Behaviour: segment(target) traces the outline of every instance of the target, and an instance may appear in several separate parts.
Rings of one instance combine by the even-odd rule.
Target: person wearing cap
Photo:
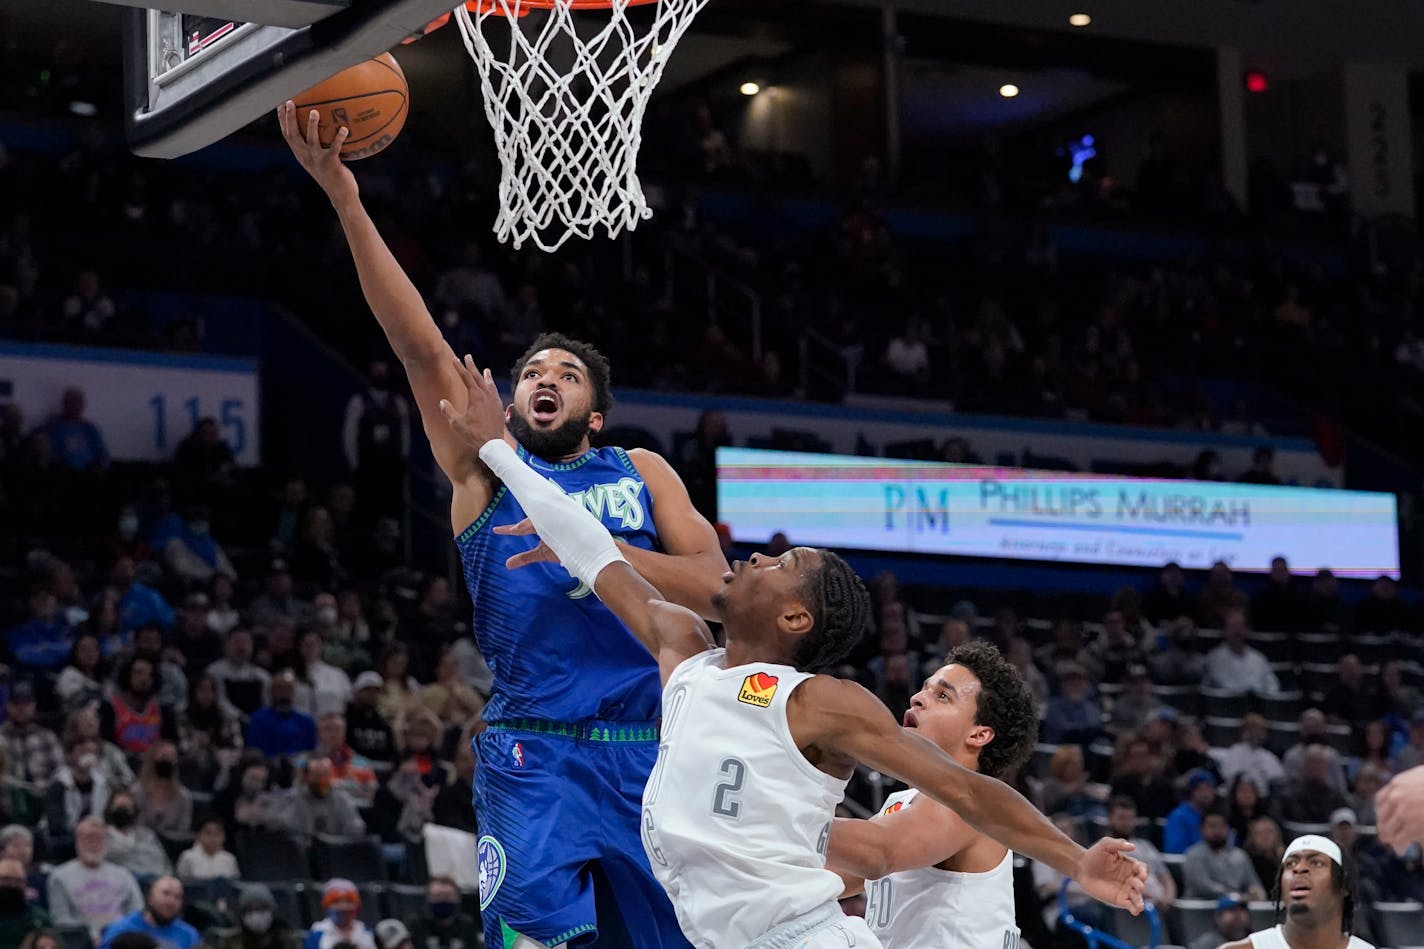
[[[1341,848],[1342,854],[1353,859],[1356,880],[1357,894],[1364,905],[1369,906],[1384,898],[1386,873],[1381,862],[1389,862],[1388,855],[1375,839],[1361,836],[1358,829],[1359,822],[1355,811],[1347,807],[1340,807],[1331,814],[1328,822],[1329,830],[1328,834]],[[1369,922],[1368,913],[1361,922]]]
[[[1167,817],[1163,833],[1163,852],[1183,854],[1201,840],[1201,824],[1203,815],[1215,803],[1217,782],[1215,776],[1205,769],[1197,769],[1188,775],[1186,781],[1186,798]]]
[[[1062,660],[1054,668],[1060,694],[1050,700],[1044,715],[1043,736],[1045,741],[1055,744],[1068,742],[1086,745],[1098,737],[1102,729],[1102,715],[1100,707],[1090,696],[1091,689],[1086,670],[1082,664],[1073,660]]]
[[[1218,898],[1213,921],[1213,929],[1198,936],[1189,943],[1187,949],[1216,949],[1223,944],[1245,939],[1250,931],[1250,918],[1246,898],[1239,894],[1227,893]]]
[[[288,924],[277,915],[275,901],[270,889],[265,884],[242,884],[236,905],[238,927],[216,940],[212,949],[297,949],[299,940]]]
[[[1188,898],[1213,898],[1229,893],[1244,893],[1253,898],[1265,898],[1266,892],[1247,853],[1231,843],[1229,823],[1224,813],[1212,808],[1204,814],[1201,821],[1201,840],[1185,851],[1183,866],[1184,895]]]
[[[254,662],[254,640],[251,631],[243,625],[238,625],[229,631],[225,639],[223,657],[210,665],[206,671],[216,682],[219,693],[219,704],[225,715],[244,723],[262,706],[269,686],[270,674]]]
[[[351,747],[359,754],[373,761],[392,762],[398,756],[394,732],[391,725],[380,712],[378,703],[384,687],[384,680],[378,672],[368,670],[359,674],[353,684],[352,700],[346,711],[347,734]]]
[[[412,922],[411,935],[414,945],[422,949],[475,949],[480,943],[480,923],[462,910],[460,890],[455,880],[449,876],[431,876],[426,887],[426,901],[422,914]]]
[[[373,934],[358,917],[362,899],[353,881],[342,878],[331,878],[323,887],[321,905],[327,916],[312,925],[302,944],[302,949],[333,949],[343,943],[349,943],[357,949],[377,949],[377,944]]]
[[[387,918],[378,922],[375,928],[375,937],[378,949],[412,949],[413,941],[410,931],[402,921],[394,918]]]
[[[1351,868],[1347,866],[1340,847],[1330,838],[1312,834],[1298,837],[1286,848],[1277,877],[1277,925],[1224,945],[1221,949],[1375,949],[1372,945],[1352,933],[1356,903]]]
[[[0,725],[0,741],[8,766],[7,778],[29,784],[42,791],[64,764],[64,752],[56,733],[36,723],[36,698],[33,686],[29,681],[20,680],[11,684],[6,706],[5,722]]]
[[[1240,775],[1252,781],[1263,794],[1285,782],[1285,772],[1281,761],[1265,744],[1268,733],[1268,725],[1264,716],[1253,712],[1243,717],[1239,741],[1224,750],[1213,750],[1212,755],[1216,759],[1223,779],[1230,784]]]

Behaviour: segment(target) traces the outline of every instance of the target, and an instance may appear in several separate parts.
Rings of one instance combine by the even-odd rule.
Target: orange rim
[[[610,9],[613,5],[613,0],[520,0],[521,13],[531,9],[553,9],[559,6],[565,6],[574,10],[587,10]],[[470,0],[465,5],[470,12],[480,14],[500,12],[502,7],[501,0]],[[658,2],[658,0],[628,0],[628,6],[639,6]],[[512,4],[516,0],[507,0]]]

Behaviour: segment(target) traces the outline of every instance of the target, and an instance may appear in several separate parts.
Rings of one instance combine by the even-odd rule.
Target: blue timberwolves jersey
[[[518,523],[526,514],[504,485],[499,485],[487,509],[456,539],[474,607],[474,630],[477,642],[494,674],[493,694],[483,716],[489,721],[523,718],[570,722],[593,718],[649,722],[659,716],[661,688],[656,660],[598,598],[559,564],[541,563],[513,570],[505,567],[506,558],[534,547],[534,537],[495,535],[493,527]],[[519,458],[589,509],[619,541],[645,549],[657,549],[652,497],[625,451],[619,448],[593,449],[569,463],[549,463],[518,447]]]

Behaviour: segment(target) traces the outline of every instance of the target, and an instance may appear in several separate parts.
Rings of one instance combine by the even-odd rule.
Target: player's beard
[[[556,461],[578,453],[590,431],[592,409],[571,416],[562,423],[550,429],[535,429],[519,411],[511,411],[507,426],[519,444],[532,454],[542,459]]]

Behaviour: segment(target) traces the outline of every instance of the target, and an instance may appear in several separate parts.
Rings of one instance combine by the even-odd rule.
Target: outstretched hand
[[[1380,841],[1402,854],[1413,844],[1424,843],[1424,765],[1419,765],[1394,776],[1376,795],[1377,830]]]
[[[527,551],[510,556],[506,561],[506,568],[515,569],[537,563],[560,563],[557,554],[541,539],[537,546]],[[511,536],[530,536],[536,533],[532,520],[527,517],[516,524],[494,526],[494,533]]]
[[[1111,837],[1101,839],[1086,851],[1081,861],[1076,881],[1085,892],[1104,903],[1124,909],[1137,916],[1144,908],[1143,890],[1149,873],[1146,864],[1127,856],[1136,847],[1128,841]]]
[[[318,134],[319,114],[314,108],[305,117],[305,132],[303,132],[303,117],[297,115],[295,104],[289,99],[277,109],[279,124],[283,137],[301,166],[310,174],[335,205],[347,200],[354,200],[359,192],[356,180],[350,169],[341,161],[340,150],[349,135],[349,128],[341,126],[329,147],[322,147]]]
[[[458,412],[448,400],[440,400],[439,409],[454,432],[476,450],[491,440],[504,437],[506,431],[505,410],[502,400],[489,370],[478,370],[471,355],[466,354],[463,361],[456,359],[456,369],[467,390],[467,403],[464,412]]]

